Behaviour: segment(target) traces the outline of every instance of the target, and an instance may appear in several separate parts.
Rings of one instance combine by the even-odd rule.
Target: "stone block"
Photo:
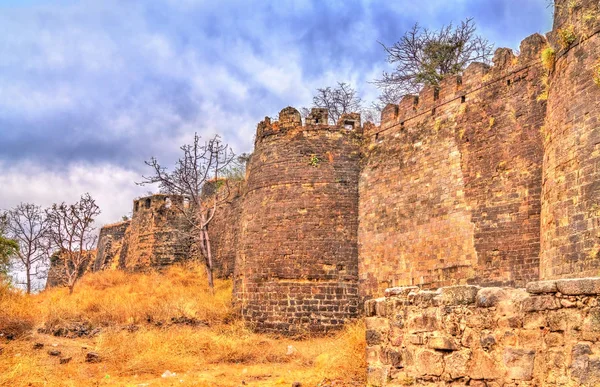
[[[399,287],[389,288],[384,291],[384,296],[389,298],[390,297],[405,297],[412,291],[418,291],[420,287],[414,286],[411,286],[407,287]]]
[[[382,333],[376,330],[366,330],[366,341],[367,345],[372,345],[370,346],[382,344],[384,340],[384,337]]]
[[[505,348],[503,358],[507,371],[507,378],[509,379],[529,381],[533,379],[533,373],[536,351],[528,349],[518,349],[508,347],[510,348]]]
[[[560,303],[554,296],[548,295],[542,295],[540,296],[531,296],[525,299],[522,304],[523,311],[527,312],[531,312],[549,310],[554,310],[560,308]]]
[[[561,293],[565,295],[600,295],[600,278],[580,278],[578,279],[570,279],[558,280],[556,281],[558,290]]]
[[[421,291],[417,293],[410,293],[410,295],[413,295],[412,300],[412,302],[416,305],[423,305],[423,304],[427,305],[431,304],[435,297],[439,295],[441,293],[437,291]],[[409,300],[411,297],[409,296]]]
[[[407,328],[411,333],[426,332],[430,332],[438,330],[441,328],[439,316],[438,318],[437,309],[432,310],[425,310],[418,314],[411,316],[407,321]]]
[[[376,312],[376,303],[377,301],[373,299],[372,299],[365,301],[364,306],[365,316],[368,317],[375,316]]]
[[[471,358],[471,351],[467,350],[457,351],[453,352],[444,358],[445,366],[446,373],[450,376],[451,379],[456,379],[468,376],[469,362]]]
[[[527,283],[526,288],[527,292],[533,294],[552,293],[556,293],[558,290],[556,281],[552,280],[546,281],[539,281],[531,282]]]
[[[417,371],[420,376],[441,376],[444,370],[443,356],[439,353],[434,351],[425,349],[426,350],[419,350],[416,355],[416,365]]]
[[[504,367],[503,365],[495,362],[492,356],[480,350],[474,350],[472,354],[472,360],[470,364],[468,375],[473,379],[478,380],[491,380],[498,379],[502,376]]]
[[[551,332],[562,332],[567,330],[567,314],[563,311],[552,311],[547,314],[546,320],[549,328]]]
[[[428,338],[427,346],[432,349],[446,351],[455,351],[459,349],[459,348],[454,339],[449,337],[439,336],[434,336]]]
[[[367,369],[367,382],[369,386],[378,387],[382,387],[386,385],[389,375],[389,366],[379,366],[369,365]]]
[[[468,285],[460,285],[456,286],[452,286],[446,287],[440,289],[440,294],[434,297],[434,301],[439,305],[467,305],[475,303],[476,297],[480,287],[476,286]]]
[[[484,308],[495,307],[499,302],[507,297],[507,293],[504,289],[496,287],[489,288],[483,288],[478,291],[476,297],[476,306]]]
[[[382,353],[380,345],[375,345],[371,346],[367,346],[366,351],[366,360],[368,364],[372,364],[381,362],[381,353]]]
[[[384,318],[378,317],[367,317],[369,318],[365,318],[365,325],[367,330],[372,330],[385,331],[389,330],[389,320]]]

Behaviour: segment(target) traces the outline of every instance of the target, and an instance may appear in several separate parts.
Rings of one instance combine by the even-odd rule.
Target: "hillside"
[[[236,386],[289,386],[298,381],[303,386],[341,386],[364,385],[365,362],[364,327],[358,323],[349,325],[345,330],[327,337],[305,337],[300,340],[252,333],[235,317],[231,305],[231,281],[217,281],[214,296],[207,287],[202,267],[193,265],[171,267],[163,273],[128,274],[120,271],[108,271],[85,275],[70,297],[65,289],[51,289],[36,295],[27,296],[5,286],[0,287],[0,369],[0,386]]]

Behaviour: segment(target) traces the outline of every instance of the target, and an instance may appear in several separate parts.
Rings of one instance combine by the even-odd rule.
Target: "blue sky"
[[[365,101],[377,97],[377,90],[368,83],[387,69],[384,54],[377,41],[392,45],[414,22],[432,28],[474,16],[480,32],[497,46],[517,49],[521,40],[536,32],[545,33],[551,29],[551,13],[546,0],[504,0],[286,1],[119,0],[73,1],[0,0],[0,181],[0,208],[8,208],[23,200],[49,206],[52,202],[74,200],[85,191],[97,198],[103,211],[99,223],[112,222],[130,211],[133,198],[150,190],[133,184],[146,170],[143,161],[154,155],[168,163],[175,159],[179,145],[189,142],[195,130],[205,137],[219,132],[237,153],[251,151],[256,123],[265,116],[274,116],[287,105],[299,107],[309,105],[315,88],[346,81],[356,87]]]

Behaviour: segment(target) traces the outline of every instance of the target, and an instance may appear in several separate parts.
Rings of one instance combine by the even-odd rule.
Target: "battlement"
[[[417,96],[407,95],[396,105],[391,104],[385,107],[381,115],[381,129],[385,130],[397,126],[403,127],[411,120],[425,120],[429,116],[438,117],[450,103],[455,107],[467,102],[472,94],[480,91],[485,88],[496,87],[510,87],[513,82],[519,80],[519,73],[531,65],[539,63],[541,50],[547,45],[546,39],[541,34],[533,34],[521,42],[520,48],[521,54],[517,57],[510,48],[498,48],[493,58],[493,66],[482,63],[471,63],[465,70],[462,76],[447,76],[441,82],[439,87],[424,86]]]
[[[278,120],[273,122],[267,117],[257,125],[255,144],[256,145],[266,138],[277,135],[285,135],[298,132],[307,131],[323,130],[330,131],[352,131],[358,134],[362,134],[361,118],[359,113],[349,113],[343,114],[335,125],[329,125],[329,113],[327,108],[312,108],[311,113],[306,117],[304,125],[299,111],[292,107],[285,107],[279,114]]]
[[[189,205],[189,200],[187,197],[179,195],[154,194],[149,196],[139,198],[133,201],[133,216],[135,219],[136,214],[151,211],[170,209],[174,204],[181,208]]]

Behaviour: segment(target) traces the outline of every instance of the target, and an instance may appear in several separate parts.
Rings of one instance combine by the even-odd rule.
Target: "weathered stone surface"
[[[443,372],[444,368],[443,361],[443,357],[441,354],[434,351],[428,350],[418,350],[416,357],[417,372],[422,376],[430,375],[433,376],[441,376]]]
[[[476,297],[476,303],[478,307],[484,307],[484,308],[497,306],[498,303],[506,298],[506,292],[501,288],[493,287],[488,288],[483,288],[478,291]]]
[[[389,367],[383,366],[369,366],[367,369],[367,382],[370,386],[377,387],[385,386],[386,385],[389,373]]]
[[[419,287],[414,286],[411,286],[407,287],[401,287],[389,288],[384,291],[384,293],[385,297],[389,297],[396,296],[403,297],[408,295],[411,291],[420,289],[419,288]]]
[[[554,296],[546,295],[539,296],[533,296],[529,297],[523,301],[522,306],[524,311],[527,312],[541,311],[548,310],[552,310],[560,308],[560,303]]]
[[[524,380],[528,381],[533,379],[533,371],[536,352],[535,350],[520,349],[512,348],[505,348],[503,357],[505,365],[507,369],[507,379]]]
[[[558,290],[557,286],[556,281],[552,280],[546,281],[539,281],[531,282],[527,283],[526,288],[527,292],[532,294],[551,293],[556,293]]]
[[[439,336],[429,337],[427,344],[429,348],[438,350],[449,351],[455,351],[459,348],[455,342],[455,340],[449,337]]]
[[[444,358],[445,366],[445,372],[449,375],[451,379],[456,379],[468,376],[469,364],[471,357],[471,351],[467,350],[453,352]]]
[[[466,285],[460,285],[456,286],[452,286],[441,288],[441,293],[435,297],[435,300],[444,305],[466,305],[474,303],[476,299],[477,294],[480,289],[478,286]]]
[[[501,295],[494,308],[487,301],[494,297],[486,296],[486,301],[461,305],[429,304],[424,306],[413,301],[396,305],[395,316],[368,320],[368,327],[389,333],[388,338],[377,343],[377,353],[367,356],[371,365],[384,365],[390,367],[388,386],[403,385],[404,380],[411,380],[414,386],[473,385],[512,387],[596,385],[597,368],[600,364],[600,296],[576,297],[577,306],[565,309],[558,301],[564,296],[546,293],[530,294],[521,289],[502,288],[502,292],[492,289],[492,296]],[[517,307],[499,306],[517,299]],[[392,325],[400,314],[404,324]],[[394,297],[389,297],[387,302],[394,302]],[[385,320],[391,327],[387,331]],[[369,342],[371,333],[367,331]]]
[[[557,287],[559,292],[565,295],[570,295],[574,296],[579,295],[600,295],[600,278],[581,278],[577,279],[570,279],[560,280],[556,281]]]

